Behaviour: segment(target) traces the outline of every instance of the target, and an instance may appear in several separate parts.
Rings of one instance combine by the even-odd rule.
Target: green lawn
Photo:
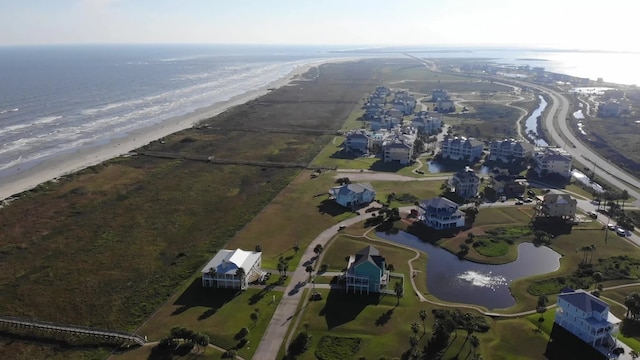
[[[233,290],[202,288],[198,276],[183,292],[175,296],[137,331],[151,341],[156,341],[168,335],[170,329],[174,326],[180,326],[209,335],[211,343],[226,349],[236,346],[239,340],[234,337],[242,327],[247,327],[250,331],[247,337],[251,344],[239,350],[239,355],[246,358],[251,358],[262,336],[283,293],[271,290],[250,289],[240,292]],[[250,318],[250,314],[258,308],[259,318],[255,325]],[[272,303],[275,296],[276,302]]]

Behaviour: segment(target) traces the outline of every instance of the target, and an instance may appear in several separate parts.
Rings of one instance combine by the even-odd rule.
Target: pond
[[[532,140],[533,140],[535,145],[541,147],[548,146],[545,140],[538,138],[538,122],[540,121],[542,113],[546,107],[547,103],[543,97],[539,96],[540,103],[538,108],[534,110],[530,116],[526,119],[525,124],[525,128],[527,136]]]
[[[428,162],[428,169],[429,173],[455,172],[460,171],[460,165],[452,164],[446,164],[437,162],[437,161],[432,160]],[[485,175],[489,173],[489,167],[483,165],[477,173],[480,175]]]
[[[560,266],[560,254],[547,247],[537,247],[530,243],[521,243],[518,247],[518,257],[516,261],[500,265],[481,264],[460,259],[455,255],[435,245],[425,242],[406,232],[401,231],[395,234],[380,232],[376,233],[380,238],[408,246],[415,249],[423,251],[428,254],[427,270],[427,288],[429,292],[438,298],[445,301],[480,305],[492,309],[505,308],[515,305],[516,301],[510,292],[509,285],[514,280],[535,275],[556,271]]]

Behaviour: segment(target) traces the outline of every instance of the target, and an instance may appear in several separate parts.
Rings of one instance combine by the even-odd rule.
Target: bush
[[[195,345],[191,342],[185,342],[181,344],[180,344],[176,350],[175,349],[174,354],[179,356],[183,356],[191,352]]]
[[[231,350],[227,350],[224,354],[223,352],[222,358],[225,359],[235,359],[235,358],[237,355],[237,351],[233,349],[229,349]]]
[[[303,353],[308,349],[312,336],[307,332],[300,332],[292,342],[289,346],[288,352],[290,356],[296,356]]]
[[[234,337],[236,340],[244,338],[249,334],[249,330],[247,327],[243,327]]]

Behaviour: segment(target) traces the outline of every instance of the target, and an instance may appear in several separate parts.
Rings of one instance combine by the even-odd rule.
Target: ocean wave
[[[19,110],[19,108],[14,108],[10,109],[0,110],[0,115],[11,112],[18,112]]]
[[[34,121],[25,122],[0,129],[0,171],[26,163],[32,163],[83,147],[100,145],[114,140],[129,132],[159,123],[173,117],[183,115],[262,87],[287,75],[297,66],[304,62],[296,61],[284,63],[256,63],[224,66],[219,70],[197,72],[186,76],[187,85],[140,97],[116,100],[83,109],[69,109],[64,112],[56,111],[56,115],[42,115]],[[5,113],[14,109],[7,109]]]
[[[45,116],[47,117],[42,117],[37,119],[32,125],[42,125],[52,123],[57,120],[61,119],[65,116]]]

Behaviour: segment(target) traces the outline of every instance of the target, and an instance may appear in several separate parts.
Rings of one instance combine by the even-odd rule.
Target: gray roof
[[[545,203],[567,203],[578,202],[572,198],[569,194],[559,194],[552,193],[544,195],[543,199]]]
[[[379,268],[384,270],[383,268],[383,264],[385,260],[384,257],[380,256],[378,249],[372,246],[367,246],[356,253],[354,262],[352,267],[354,267],[365,262],[369,262],[375,265]]]
[[[330,193],[335,196],[339,194],[358,193],[362,193],[367,190],[372,192],[376,192],[375,191],[372,185],[368,182],[361,183],[357,183],[345,184],[341,186],[331,188]]]
[[[426,208],[430,206],[433,207],[438,208],[449,207],[453,207],[457,208],[458,204],[446,198],[442,197],[437,197],[430,199],[421,201],[420,203],[420,207]]]
[[[557,154],[546,154],[548,155],[543,155],[541,158],[541,160],[546,161],[551,161],[549,160],[558,161],[571,161],[571,159],[569,157]]]
[[[606,303],[596,297],[581,289],[572,292],[564,293],[559,294],[558,297],[563,299],[575,307],[587,313],[596,312],[600,313],[609,307]]]

